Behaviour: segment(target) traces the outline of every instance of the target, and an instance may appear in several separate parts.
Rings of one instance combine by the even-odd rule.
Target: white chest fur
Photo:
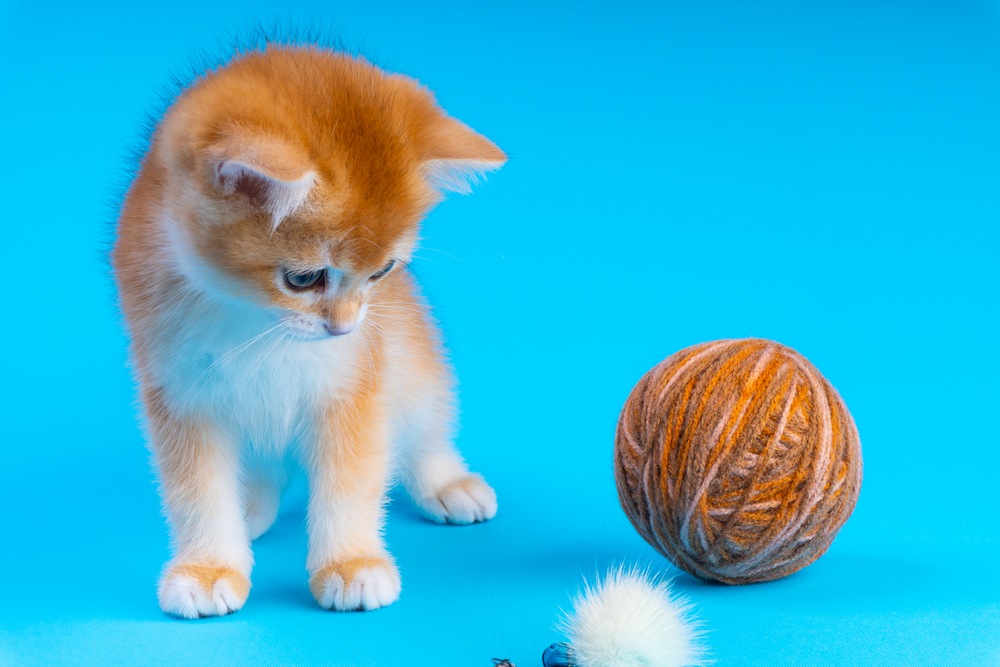
[[[309,424],[319,402],[346,386],[349,381],[355,346],[349,337],[312,341],[297,340],[279,321],[274,313],[245,304],[229,302],[214,302],[203,297],[193,296],[165,305],[157,315],[151,367],[154,382],[164,389],[173,408],[195,415],[202,415],[226,426],[237,437],[260,449],[283,448]]]

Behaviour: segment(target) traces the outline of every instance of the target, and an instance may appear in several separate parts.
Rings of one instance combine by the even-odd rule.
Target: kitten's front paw
[[[433,520],[439,523],[466,524],[485,521],[493,518],[497,511],[497,497],[493,489],[478,475],[473,474],[446,486],[434,495],[426,498],[419,502],[421,509]]]
[[[399,572],[394,563],[387,555],[371,555],[330,563],[310,578],[310,590],[321,607],[340,611],[357,610],[373,610],[390,604],[398,599],[401,588]]]
[[[170,567],[161,579],[158,591],[158,596],[161,609],[165,612],[188,619],[211,616],[225,615],[241,608],[245,602],[249,593],[250,583],[244,576],[232,569],[198,564],[178,564]]]

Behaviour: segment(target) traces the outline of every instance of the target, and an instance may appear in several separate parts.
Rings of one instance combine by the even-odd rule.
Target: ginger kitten
[[[266,531],[276,518],[288,454],[298,458],[309,479],[307,567],[311,592],[322,607],[336,610],[374,609],[394,602],[400,593],[400,575],[381,538],[386,488],[395,473],[422,512],[433,521],[460,524],[489,520],[497,511],[496,494],[477,474],[471,474],[451,441],[455,422],[453,380],[433,321],[406,266],[417,240],[419,222],[446,189],[465,192],[478,175],[503,165],[507,156],[492,143],[443,111],[428,90],[406,76],[388,74],[361,59],[319,48],[272,46],[242,55],[198,80],[175,101],[160,122],[119,217],[113,263],[131,341],[132,356],[171,533],[173,554],[158,583],[161,609],[186,618],[226,614],[241,608],[248,596],[252,563],[251,541]]]

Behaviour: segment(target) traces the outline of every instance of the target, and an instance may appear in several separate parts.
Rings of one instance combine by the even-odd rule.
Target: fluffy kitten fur
[[[463,524],[492,519],[497,508],[495,492],[477,475],[471,474],[452,443],[454,407],[453,383],[434,324],[406,266],[417,240],[419,222],[445,190],[467,191],[476,176],[503,164],[507,157],[490,141],[444,113],[427,90],[412,79],[384,72],[361,59],[321,49],[272,45],[240,56],[198,80],[175,101],[160,123],[120,214],[113,262],[174,549],[158,584],[161,609],[183,617],[222,615],[241,608],[248,596],[252,563],[251,541],[266,531],[276,518],[287,455],[296,455],[308,475],[309,587],[321,607],[341,610],[378,608],[398,599],[400,575],[381,538],[385,489],[395,473],[426,517],[439,522]]]

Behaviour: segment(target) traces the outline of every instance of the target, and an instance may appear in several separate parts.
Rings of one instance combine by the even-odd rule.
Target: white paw
[[[401,582],[398,570],[392,560],[384,556],[367,556],[348,560],[331,563],[315,574],[310,580],[310,588],[315,598],[322,608],[340,611],[361,610],[373,610],[390,604],[398,599],[401,589]]]
[[[489,520],[495,516],[498,508],[496,493],[479,475],[470,475],[441,489],[434,495],[419,501],[420,508],[433,520],[439,523],[468,524]]]
[[[246,601],[250,586],[249,581],[235,570],[205,565],[189,564],[171,566],[160,582],[158,592],[160,607],[164,612],[190,619],[202,617],[226,615],[241,608]]]

